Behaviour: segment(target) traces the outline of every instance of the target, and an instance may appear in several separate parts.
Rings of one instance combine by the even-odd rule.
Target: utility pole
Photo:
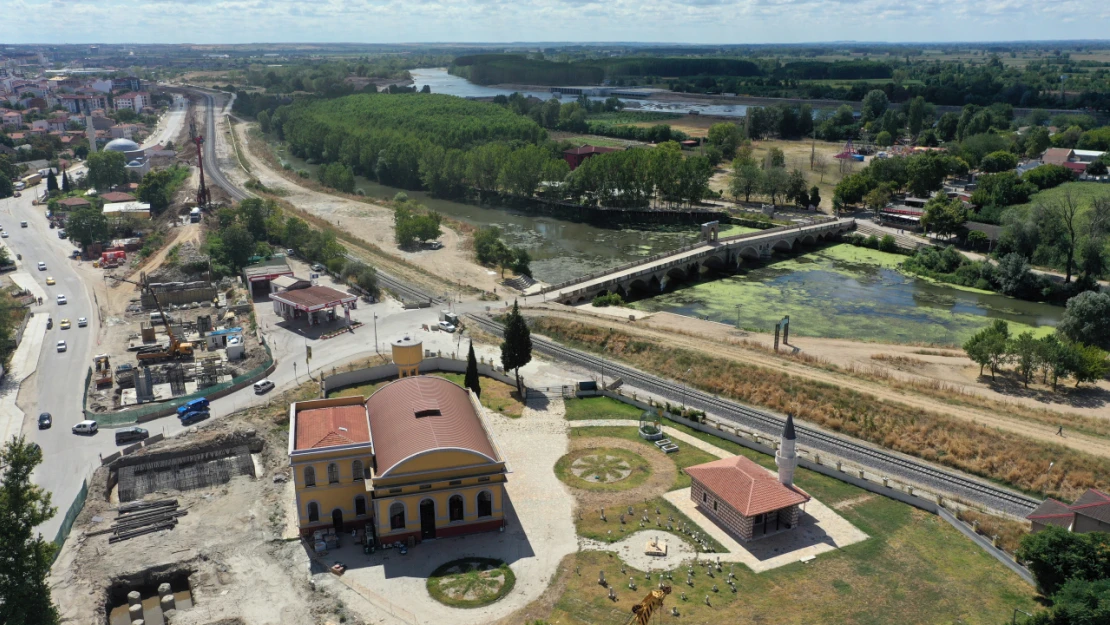
[[[374,331],[375,345],[375,350],[376,354],[380,354],[378,343],[378,338],[376,326],[376,322],[378,318],[376,311],[373,316]]]

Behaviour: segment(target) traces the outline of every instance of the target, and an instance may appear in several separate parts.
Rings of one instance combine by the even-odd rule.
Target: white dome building
[[[107,143],[104,148],[105,151],[125,152],[124,153],[141,151],[141,147],[133,141],[122,138],[117,138]]]

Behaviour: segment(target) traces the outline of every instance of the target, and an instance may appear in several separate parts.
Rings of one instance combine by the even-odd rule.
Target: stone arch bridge
[[[814,245],[855,229],[856,225],[854,218],[828,220],[814,224],[778,227],[758,232],[748,233],[713,241],[705,241],[610,270],[549,287],[544,290],[547,300],[573,305],[591,300],[600,295],[615,293],[625,297],[634,292],[657,293],[676,283],[698,279],[703,270],[718,272],[731,272],[739,268],[745,259],[768,259],[775,251],[788,252],[804,245]]]

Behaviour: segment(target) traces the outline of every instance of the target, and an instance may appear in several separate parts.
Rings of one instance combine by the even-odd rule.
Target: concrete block
[[[168,593],[161,596],[160,603],[161,610],[165,612],[169,610],[175,609],[175,599],[173,594]]]
[[[143,619],[143,608],[141,604],[135,605],[129,605],[129,619],[133,622]]]
[[[127,595],[128,604],[131,606],[141,605],[141,594],[137,591],[130,591]]]
[[[168,594],[172,594],[171,584],[167,583],[163,583],[158,586],[157,591],[159,596],[163,597]]]

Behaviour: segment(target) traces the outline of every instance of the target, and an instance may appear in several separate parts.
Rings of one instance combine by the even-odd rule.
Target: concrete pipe
[[[161,597],[160,602],[160,606],[163,612],[170,610],[175,609],[175,599],[174,595],[170,594],[166,594]]]
[[[127,599],[129,606],[141,605],[141,594],[137,591],[130,591],[127,595]]]
[[[129,618],[132,622],[143,619],[143,609],[142,605],[133,605],[129,607]]]
[[[172,593],[171,585],[168,583],[160,583],[157,589],[159,597],[163,597],[167,595]]]

